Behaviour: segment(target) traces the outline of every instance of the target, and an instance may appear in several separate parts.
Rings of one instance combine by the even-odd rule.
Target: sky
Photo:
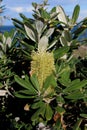
[[[3,15],[6,16],[7,16],[8,19],[3,20],[3,24],[6,25],[13,25],[11,18],[15,18],[20,19],[19,13],[22,13],[26,16],[30,18],[32,17],[32,12],[33,14],[32,9],[33,11],[32,2],[41,3],[44,1],[42,0],[3,0],[2,5],[5,5],[6,10],[5,8]],[[48,4],[49,4],[48,8],[49,10],[53,8],[52,7],[59,5],[61,5],[65,11],[66,14],[70,16],[71,16],[72,13],[75,6],[78,4],[80,5],[80,11],[79,20],[81,20],[86,17],[87,17],[87,0],[48,0]]]

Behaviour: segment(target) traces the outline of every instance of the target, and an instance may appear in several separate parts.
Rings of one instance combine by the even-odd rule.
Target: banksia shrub
[[[87,43],[87,39],[83,40],[79,38],[81,38],[81,33],[83,33],[87,27],[87,18],[77,24],[77,20],[79,15],[80,8],[78,4],[75,7],[71,18],[67,17],[62,7],[60,6],[54,7],[49,13],[45,7],[47,4],[47,0],[45,0],[43,4],[39,4],[35,3],[32,4],[34,8],[34,13],[33,15],[34,19],[27,18],[22,14],[20,14],[22,21],[16,20],[18,19],[13,19],[14,23],[17,28],[18,33],[17,34],[17,39],[19,39],[20,45],[17,46],[17,50],[18,54],[17,62],[19,62],[18,58],[22,58],[24,61],[20,62],[28,65],[27,69],[23,69],[23,75],[18,74],[14,76],[15,82],[19,87],[17,91],[15,90],[14,94],[16,97],[24,99],[25,104],[27,104],[28,109],[26,110],[24,106],[24,110],[29,111],[29,112],[25,114],[29,117],[27,121],[29,122],[29,126],[30,130],[37,129],[40,123],[43,123],[49,129],[50,125],[54,130],[67,130],[69,129],[74,130],[78,129],[85,130],[85,125],[87,121],[87,82],[87,69],[86,65],[87,59],[87,55],[86,51],[87,51],[86,45]],[[30,69],[30,76],[28,73]],[[21,53],[18,52],[21,50]],[[42,128],[45,129],[46,127]],[[26,98],[26,103],[25,101]]]

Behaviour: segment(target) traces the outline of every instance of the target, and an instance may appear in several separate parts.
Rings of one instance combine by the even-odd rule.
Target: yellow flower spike
[[[43,86],[43,84],[47,77],[52,74],[55,70],[54,59],[52,51],[50,54],[50,52],[42,51],[44,52],[41,51],[37,52],[32,52],[31,57],[32,57],[31,66],[31,72],[36,74],[40,85],[40,91]]]

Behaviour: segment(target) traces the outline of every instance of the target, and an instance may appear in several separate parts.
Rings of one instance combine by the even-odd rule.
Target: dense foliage
[[[6,32],[0,36],[0,129],[11,130],[32,130],[39,129],[40,124],[44,125],[45,129],[49,128],[55,130],[87,130],[87,66],[87,37],[82,38],[82,36],[86,30],[87,26],[87,20],[86,18],[79,22],[77,22],[79,15],[80,9],[79,4],[75,6],[73,13],[71,17],[67,16],[64,10],[61,6],[54,7],[49,12],[46,7],[47,5],[48,7],[47,0],[45,0],[42,4],[32,3],[33,9],[33,15],[32,13],[33,18],[28,18],[22,14],[19,14],[21,18],[21,21],[16,18],[12,19],[16,30],[12,30],[10,33]]]

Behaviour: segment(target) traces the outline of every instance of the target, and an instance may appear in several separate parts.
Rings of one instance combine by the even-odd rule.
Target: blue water
[[[15,29],[15,27],[11,25],[9,26],[0,26],[0,32],[3,33],[6,31],[8,32],[12,30],[13,29]],[[79,41],[84,39],[87,38],[87,29],[85,29],[82,34],[79,35],[78,39]]]
[[[0,32],[4,33],[6,30],[8,32],[15,28],[14,26],[0,26]]]

